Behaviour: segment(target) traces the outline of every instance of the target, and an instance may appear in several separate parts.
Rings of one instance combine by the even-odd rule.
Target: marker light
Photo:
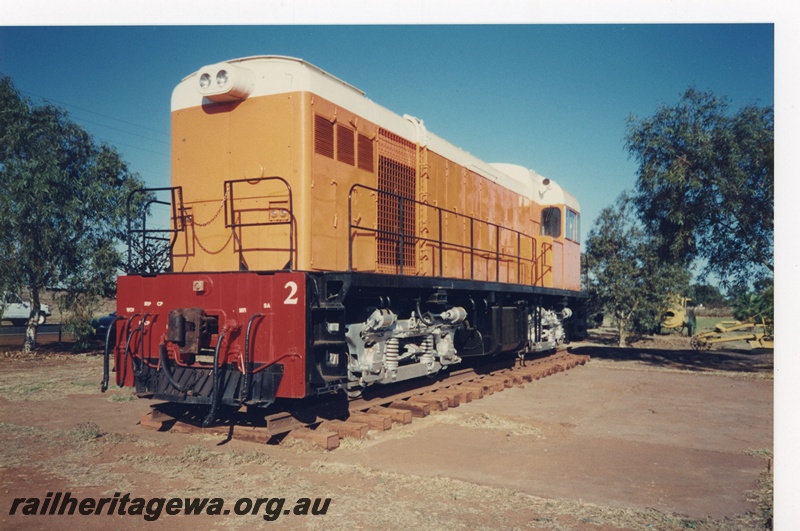
[[[253,88],[255,76],[251,70],[229,63],[220,63],[202,68],[199,72],[199,83],[198,88],[201,95],[213,102],[223,102],[242,101],[249,96]],[[216,83],[212,83],[213,78]]]

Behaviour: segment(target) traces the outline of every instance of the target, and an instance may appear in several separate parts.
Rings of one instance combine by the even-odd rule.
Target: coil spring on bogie
[[[422,354],[419,358],[420,363],[430,365],[435,361],[435,357],[434,340],[432,335],[428,335],[423,342],[422,347],[424,349]]]
[[[388,371],[397,371],[399,364],[399,353],[400,347],[398,338],[391,338],[387,341],[385,355],[385,365]]]
[[[435,350],[434,340],[433,335],[427,335],[423,343],[423,347],[426,354],[432,354]]]

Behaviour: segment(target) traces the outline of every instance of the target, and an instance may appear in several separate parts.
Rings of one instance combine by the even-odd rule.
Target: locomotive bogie
[[[454,345],[454,336],[459,324],[466,318],[466,310],[460,307],[453,307],[439,314],[428,313],[418,315],[413,311],[408,319],[400,319],[388,309],[377,309],[365,322],[348,325],[346,335],[351,362],[347,372],[349,380],[363,386],[375,383],[388,383],[436,374],[444,367],[461,362]]]

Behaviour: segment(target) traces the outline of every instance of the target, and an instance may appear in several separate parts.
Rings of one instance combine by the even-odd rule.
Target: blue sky
[[[367,92],[367,97],[397,113],[421,117],[431,131],[484,160],[522,164],[558,182],[576,196],[582,205],[584,236],[600,211],[635,183],[636,166],[623,149],[627,118],[632,114],[641,117],[651,115],[660,104],[673,104],[690,85],[729,98],[734,108],[746,104],[772,105],[774,96],[774,27],[770,24],[702,24],[524,25],[369,25],[0,27],[0,72],[13,78],[17,88],[38,103],[43,98],[64,108],[98,140],[114,145],[151,187],[169,185],[169,110],[171,90],[182,78],[206,64],[249,55],[276,54],[302,58]]]

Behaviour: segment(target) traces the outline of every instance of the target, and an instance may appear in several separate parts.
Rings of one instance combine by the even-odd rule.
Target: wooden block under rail
[[[411,411],[403,409],[383,407],[373,407],[365,412],[369,414],[386,415],[390,416],[393,421],[402,424],[408,424],[412,423],[413,415]]]
[[[304,427],[291,430],[287,435],[287,438],[291,438],[303,440],[308,440],[327,450],[333,450],[339,446],[340,438],[338,433],[322,430],[314,430]]]
[[[361,423],[368,425],[370,429],[373,429],[379,431],[385,431],[391,429],[392,425],[392,418],[388,415],[373,414],[358,412],[351,412],[347,420],[350,421]]]

